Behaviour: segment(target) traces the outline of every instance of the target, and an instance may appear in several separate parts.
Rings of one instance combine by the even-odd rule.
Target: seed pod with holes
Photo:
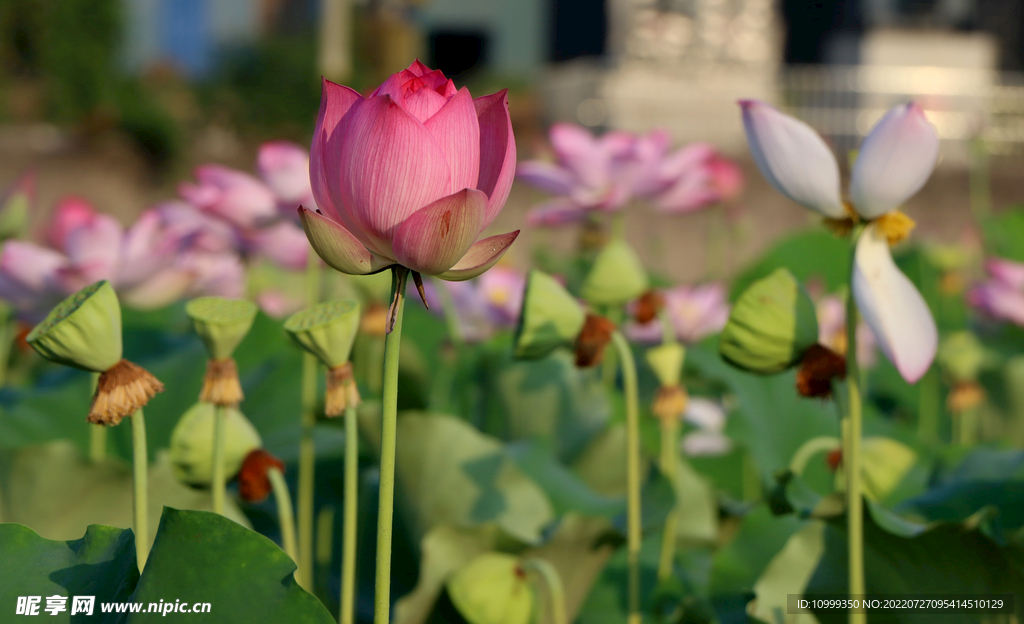
[[[229,299],[217,297],[204,297],[188,302],[186,312],[192,320],[194,328],[206,348],[209,359],[199,400],[223,406],[234,406],[239,404],[243,397],[236,364],[232,356],[235,349],[251,328],[258,309],[252,302],[241,299]]]
[[[30,332],[26,340],[40,355],[51,361],[100,374],[87,419],[94,424],[116,425],[124,418],[143,406],[157,393],[163,390],[163,384],[143,368],[122,358],[121,311],[116,295],[108,282],[104,280],[85,287],[56,306],[45,319]]]
[[[292,315],[284,324],[285,329],[296,343],[314,356],[327,367],[327,389],[325,399],[325,415],[332,417],[342,414],[347,406],[357,406],[360,399],[349,358],[360,323],[360,305],[356,300],[347,299],[322,303]]]

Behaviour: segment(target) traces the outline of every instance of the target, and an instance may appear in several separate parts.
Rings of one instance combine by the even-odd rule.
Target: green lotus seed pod
[[[184,483],[199,486],[209,486],[212,478],[212,463],[214,428],[217,407],[207,402],[197,402],[183,414],[172,432],[170,443],[170,456],[175,476]],[[251,451],[262,447],[262,440],[256,429],[238,409],[231,407],[223,407],[225,440],[224,457],[226,472],[229,478],[239,471],[245,458]]]
[[[522,308],[516,329],[514,341],[514,356],[518,358],[533,359],[544,357],[560,346],[571,347],[583,328],[586,317],[584,309],[563,286],[552,277],[542,272],[534,270],[528,276],[524,294]]]
[[[727,323],[720,337],[719,348],[721,356],[731,364],[747,371],[762,374],[778,373],[789,368],[798,362],[806,349],[818,342],[818,327],[814,305],[805,289],[787,269],[781,268],[747,288],[733,306]]]
[[[287,319],[283,327],[295,342],[307,351],[314,355],[326,366],[331,369],[341,365],[348,361],[359,326],[361,317],[360,305],[356,300],[349,299],[321,303],[310,308],[296,313]]]
[[[986,360],[986,353],[985,348],[978,340],[974,334],[968,331],[959,331],[946,336],[942,341],[938,349],[937,360],[942,369],[956,382],[964,382],[975,381]]]
[[[642,294],[649,286],[647,274],[637,254],[626,242],[620,239],[615,239],[608,243],[598,254],[582,286],[581,295],[591,305],[622,305]]]
[[[81,369],[97,372],[103,372],[111,368],[122,359],[121,311],[117,297],[109,282],[102,280],[82,289],[58,304],[41,323],[30,332],[26,340],[38,353],[48,360]]]
[[[676,342],[669,342],[652,348],[648,349],[645,356],[647,362],[654,372],[662,387],[669,387],[679,384],[686,353],[684,346]]]
[[[501,553],[491,552],[479,555],[453,574],[447,582],[447,591],[452,602],[469,624],[529,624],[535,597],[516,556]]]
[[[213,360],[222,360],[230,357],[235,349],[251,328],[258,309],[252,302],[242,299],[229,299],[217,297],[204,297],[190,301],[186,306],[186,312],[192,320],[194,328],[206,347],[209,358]]]

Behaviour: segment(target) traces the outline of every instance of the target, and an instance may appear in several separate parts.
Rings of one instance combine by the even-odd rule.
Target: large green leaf
[[[1024,211],[1019,206],[985,219],[983,226],[986,248],[990,254],[1002,257],[1019,262],[1024,262]]]
[[[541,489],[525,475],[504,452],[501,443],[481,433],[462,420],[447,416],[404,413],[399,417],[397,471],[400,489],[412,511],[420,533],[424,534],[436,525],[474,526],[486,522],[494,522],[510,535],[526,542],[537,542],[541,529],[554,517],[551,504]]]
[[[39,612],[47,622],[82,622],[84,616],[80,615],[71,618],[72,599],[76,596],[91,596],[95,598],[94,615],[89,620],[99,621],[100,602],[128,602],[139,579],[133,534],[130,530],[97,525],[89,526],[82,538],[65,541],[52,541],[41,537],[29,528],[19,524],[0,524],[0,583],[5,621],[20,619],[14,616],[17,596],[37,596],[41,598]],[[65,605],[66,610],[54,616],[43,611],[49,596],[60,596],[68,599]]]
[[[318,600],[298,586],[292,575],[297,566],[279,547],[268,539],[217,514],[195,511],[182,511],[166,508],[143,574],[131,599],[136,603],[148,604],[180,599],[182,603],[211,603],[210,613],[201,614],[189,613],[190,621],[224,624],[262,622],[314,623],[331,624],[334,620]],[[160,613],[130,614],[127,623],[166,622]]]

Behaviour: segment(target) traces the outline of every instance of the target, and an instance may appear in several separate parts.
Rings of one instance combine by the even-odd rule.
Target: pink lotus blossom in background
[[[730,308],[727,302],[725,286],[718,282],[694,286],[682,285],[663,292],[666,310],[678,339],[686,344],[693,344],[710,335],[720,332],[727,322]],[[661,342],[663,338],[662,321],[658,318],[642,325],[632,321],[627,323],[624,331],[631,340],[648,344]]]
[[[722,156],[711,146],[703,143],[691,145],[669,154],[670,137],[664,130],[657,130],[641,135],[616,130],[595,138],[588,130],[576,125],[561,123],[552,126],[549,137],[555,156],[555,162],[536,160],[520,163],[517,172],[518,179],[556,196],[530,211],[527,221],[533,225],[557,225],[578,221],[591,212],[614,212],[620,210],[636,197],[651,200],[659,210],[672,213],[690,212],[736,197],[742,188],[742,174],[736,165]]]
[[[321,106],[311,147],[310,176],[318,210],[299,208],[307,238],[321,258],[336,270],[353,275],[368,274],[397,264],[419,273],[454,281],[475,278],[496,263],[518,235],[518,231],[476,240],[502,209],[509,193],[515,168],[516,152],[505,91],[474,99],[466,88],[458,89],[441,73],[416,61],[407,69],[392,75],[367,98],[349,88],[324,80]]]
[[[829,295],[822,298],[817,302],[816,307],[819,330],[819,343],[839,353],[845,353],[847,349],[846,340],[846,303],[842,298],[834,295]],[[876,344],[874,336],[865,322],[861,319],[858,323],[856,338],[857,344],[857,361],[863,367],[873,366],[876,361]]]
[[[208,294],[238,296],[243,291],[244,279],[237,257],[229,253],[194,251],[189,248],[193,239],[190,233],[171,228],[158,210],[147,210],[127,230],[113,217],[97,212],[85,199],[70,197],[59,202],[45,235],[52,249],[27,241],[9,241],[0,253],[0,297],[11,303],[22,320],[33,322],[40,320],[60,300],[83,287],[101,279],[109,280],[125,303],[136,308],[158,308],[189,295]],[[233,262],[237,267],[228,269]]]
[[[932,173],[939,154],[939,138],[920,106],[912,102],[892,108],[875,125],[863,141],[853,168],[849,185],[849,202],[844,203],[840,190],[840,176],[838,163],[823,139],[807,124],[759,101],[744,100],[739,102],[751,155],[765,178],[780,192],[794,201],[831,219],[846,219],[850,210],[869,223],[857,241],[852,278],[852,289],[859,311],[876,338],[879,348],[896,367],[907,382],[914,383],[928,370],[935,356],[938,343],[937,327],[926,302],[913,284],[897,267],[892,257],[886,233],[880,229],[879,218],[894,212],[921,189]]]
[[[461,282],[428,281],[424,284],[427,302],[432,312],[439,316],[444,316],[444,302],[437,292],[438,288],[446,288],[449,292],[456,317],[466,342],[479,342],[487,339],[497,331],[514,327],[518,318],[526,278],[525,273],[513,268],[499,264],[475,279]]]
[[[994,319],[1010,322],[1024,327],[1024,264],[1001,258],[991,258],[985,264],[988,279],[970,290],[968,297],[969,303]]]

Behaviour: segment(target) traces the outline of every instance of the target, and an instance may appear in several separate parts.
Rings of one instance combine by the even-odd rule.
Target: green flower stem
[[[106,456],[107,440],[107,429],[105,425],[89,424],[89,458],[92,463],[98,463],[103,461]],[[98,384],[99,373],[92,372],[90,375],[91,379],[90,390],[90,396],[93,395]]]
[[[332,560],[333,548],[333,537],[335,517],[335,508],[331,505],[324,505],[320,509],[317,515],[316,528],[316,557],[315,557],[317,569],[322,569],[326,572],[329,567]]]
[[[661,455],[660,462],[662,471],[671,484],[676,487],[678,464],[679,418],[660,418]],[[659,583],[671,577],[675,560],[677,515],[674,508],[668,515],[664,526],[661,547],[657,576]],[[676,500],[676,508],[683,502]]]
[[[222,405],[214,405],[214,422],[212,466],[212,488],[213,512],[224,516],[226,478],[225,451],[225,421],[228,415]]]
[[[294,520],[291,496],[284,478],[280,470],[275,467],[271,467],[267,474],[274,492],[278,513],[284,551],[295,561],[297,557],[297,551]]]
[[[137,560],[140,571],[144,568],[149,549],[148,544],[148,503],[147,499],[148,469],[148,456],[145,423],[143,409],[139,408],[131,417],[132,429],[133,455],[133,528],[136,542]]]
[[[602,383],[611,391],[615,390],[616,378],[617,359],[615,351],[606,351],[601,362],[602,370]],[[621,325],[623,318],[623,310],[621,306],[610,306],[604,311],[604,315],[617,326]]]
[[[918,436],[921,441],[930,445],[935,445],[939,444],[940,396],[940,382],[938,373],[932,365],[918,383],[919,402],[918,417]],[[919,262],[919,268],[921,279],[921,292],[930,310],[939,310],[941,306],[941,295],[930,265],[925,254],[921,254]]]
[[[862,476],[861,453],[862,422],[860,384],[860,372],[856,357],[856,335],[858,312],[853,292],[851,275],[851,288],[847,299],[846,322],[848,353],[846,379],[848,406],[843,429],[844,439],[844,462],[846,485],[848,532],[849,592],[851,596],[863,596],[865,591],[863,505],[861,480]],[[850,624],[866,624],[866,613],[850,613]],[[852,238],[854,248],[858,238],[855,234]]]
[[[301,422],[297,497],[298,567],[298,583],[309,592],[313,590],[313,548],[315,465],[314,429],[316,424],[317,380],[317,361],[314,355],[304,351],[303,356],[301,390]],[[320,301],[321,267],[318,256],[310,249],[307,264],[307,305],[312,306]]]
[[[392,292],[394,324],[385,341],[383,390],[378,525],[377,537],[375,611],[375,624],[388,624],[390,609],[390,584],[396,451],[397,437],[397,408],[399,355],[405,300],[405,292],[408,270],[402,267],[393,268],[392,281]]]
[[[627,462],[627,552],[628,574],[628,624],[639,624],[642,620],[640,609],[640,580],[641,518],[640,432],[637,375],[636,365],[630,346],[622,334],[617,330],[612,333],[612,341],[619,359],[623,376],[626,402]]]
[[[841,441],[837,438],[830,436],[819,436],[806,441],[799,447],[790,460],[789,467],[790,472],[798,476],[802,475],[810,459],[815,455],[819,453],[832,451],[841,446]]]
[[[341,580],[341,598],[339,623],[344,624],[352,624],[354,620],[356,558],[358,486],[358,429],[356,408],[351,404],[346,407],[344,416],[345,424],[344,508]]]
[[[549,598],[551,620],[552,624],[568,624],[564,587],[560,576],[552,564],[546,560],[538,558],[532,558],[524,561],[522,567],[524,571],[533,573],[543,582],[546,587]]]

